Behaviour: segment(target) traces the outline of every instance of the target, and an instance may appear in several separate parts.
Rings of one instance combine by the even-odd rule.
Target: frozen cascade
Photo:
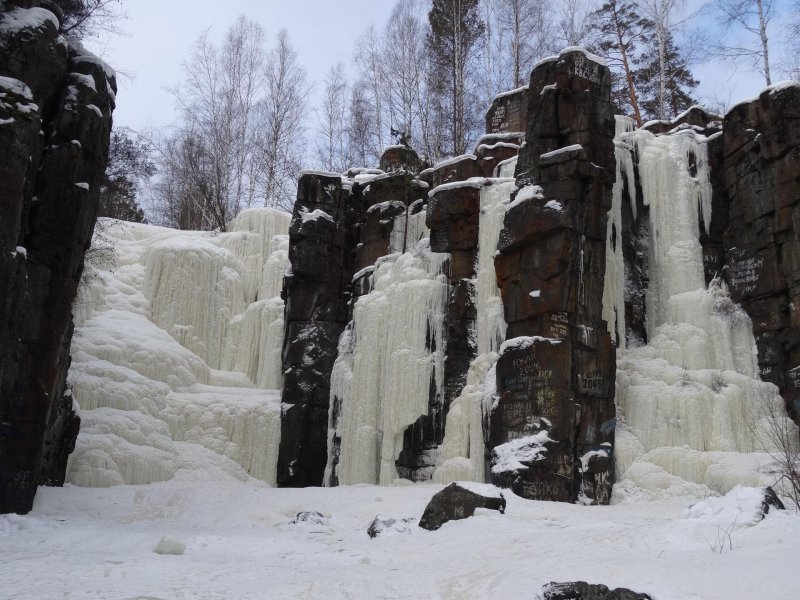
[[[331,399],[339,398],[341,407],[336,433],[341,440],[337,477],[340,484],[371,483],[389,484],[398,478],[395,463],[402,448],[404,430],[428,411],[431,382],[435,384],[437,398],[442,398],[444,311],[447,299],[448,284],[441,268],[450,255],[430,252],[429,238],[424,238],[409,252],[391,254],[378,260],[371,276],[372,291],[356,300],[353,321],[340,339],[339,352],[331,377]],[[329,481],[331,468],[330,459],[325,480]],[[329,435],[331,445],[334,432],[332,427]]]
[[[100,229],[113,247],[113,261],[102,255],[84,284],[75,309],[77,329],[72,348],[73,363],[68,377],[84,423],[68,466],[68,480],[76,485],[93,486],[146,483],[170,479],[243,480],[251,476],[271,483],[275,482],[277,450],[280,437],[280,356],[283,334],[283,301],[278,297],[287,260],[289,216],[270,209],[247,210],[229,225],[230,233],[180,232],[160,227],[103,220]]]
[[[759,485],[775,483],[766,475],[769,457],[763,433],[770,410],[782,410],[782,401],[775,386],[759,380],[751,320],[744,311],[730,300],[725,284],[717,278],[706,288],[699,240],[701,216],[707,228],[710,222],[711,198],[706,139],[689,128],[664,137],[620,127],[616,141],[617,177],[609,220],[621,233],[621,200],[623,176],[633,190],[633,152],[637,156],[644,203],[650,210],[649,288],[646,295],[648,345],[618,350],[617,403],[620,416],[615,452],[619,482],[614,490],[619,501],[635,486],[653,495],[726,493],[738,484]],[[616,330],[624,341],[623,259],[609,238],[604,311],[612,329],[612,317],[616,314]]]
[[[625,278],[623,252],[621,237],[623,229],[622,212],[622,201],[624,189],[635,190],[635,175],[631,147],[618,139],[615,142],[616,176],[612,191],[612,207],[608,214],[607,233],[607,248],[606,271],[603,299],[603,318],[608,326],[608,331],[621,349],[625,349],[624,296]],[[617,139],[622,134],[633,130],[633,120],[623,116],[616,116]],[[635,218],[635,203],[631,203],[632,210]]]
[[[467,383],[459,396],[452,402],[448,412],[444,439],[439,451],[437,468],[433,477],[434,481],[445,483],[455,480],[485,481],[484,437],[483,432],[484,406],[494,393],[493,369],[498,357],[497,350],[505,338],[506,328],[500,291],[497,286],[494,264],[494,256],[507,207],[512,193],[516,188],[514,181],[503,179],[481,188],[478,256],[476,290],[477,321],[476,325],[477,355],[471,364],[467,376]],[[500,177],[514,173],[515,159],[500,167]]]

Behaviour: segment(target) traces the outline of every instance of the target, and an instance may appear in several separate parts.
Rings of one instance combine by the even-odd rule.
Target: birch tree
[[[256,198],[256,182],[251,158],[254,144],[255,103],[263,92],[264,76],[263,30],[255,23],[242,17],[230,29],[221,48],[217,48],[211,43],[207,32],[200,37],[189,60],[184,65],[184,81],[172,91],[178,103],[182,121],[174,141],[182,150],[178,155],[191,159],[184,177],[199,177],[202,181],[188,187],[203,190],[202,198],[196,199],[204,203],[199,213],[200,227],[205,229],[224,228],[226,223],[237,214],[242,206],[252,206]],[[186,156],[190,150],[195,156]]]
[[[543,0],[498,0],[497,27],[499,31],[503,50],[502,56],[508,89],[520,87],[527,84],[533,64],[547,53],[547,42],[546,37],[548,30],[546,26],[547,18],[546,14],[547,6]]]
[[[348,145],[347,120],[347,102],[348,86],[344,70],[344,65],[340,62],[330,69],[326,77],[324,90],[321,104],[317,111],[317,115],[320,131],[316,146],[316,160],[323,170],[333,172],[344,172],[350,165],[350,159]]]
[[[768,27],[774,14],[774,0],[718,0],[717,9],[727,33],[738,28],[746,37],[741,40],[734,31],[732,41],[725,39],[720,40],[715,49],[715,54],[725,58],[750,60],[764,77],[767,85],[772,84],[770,61]]]
[[[260,179],[264,205],[290,211],[294,203],[297,175],[301,168],[304,157],[305,118],[310,90],[305,71],[298,61],[297,55],[288,38],[288,32],[284,29],[278,33],[276,43],[268,56],[265,74],[265,96],[257,103],[258,125],[256,134],[257,146],[257,175]]]
[[[655,48],[657,55],[658,71],[656,77],[657,84],[656,115],[657,119],[666,120],[668,115],[667,102],[667,42],[675,23],[674,14],[684,5],[684,0],[641,0],[641,5],[647,18],[652,22]]]
[[[363,91],[362,100],[368,103],[370,112],[374,115],[375,148],[371,151],[379,157],[385,145],[386,135],[384,117],[384,98],[386,94],[386,75],[382,57],[382,38],[374,26],[370,26],[356,43],[353,60],[357,69],[360,86]]]

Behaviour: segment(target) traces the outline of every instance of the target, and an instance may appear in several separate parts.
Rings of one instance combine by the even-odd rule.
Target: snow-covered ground
[[[703,501],[687,512],[696,499],[684,498],[590,507],[519,499],[506,489],[507,514],[479,508],[474,518],[448,523],[433,533],[413,525],[410,532],[369,539],[367,529],[375,515],[419,519],[429,498],[443,486],[436,484],[383,487],[362,485],[333,488],[275,489],[257,481],[216,484],[173,481],[138,486],[41,488],[29,516],[0,515],[0,597],[10,599],[251,599],[316,598],[332,599],[536,598],[541,586],[550,581],[584,580],[649,593],[658,600],[749,600],[757,598],[795,600],[800,592],[797,557],[800,552],[800,515],[773,509],[762,522],[754,519],[750,494],[743,493]],[[289,524],[299,511],[317,510],[328,518],[327,525]],[[165,536],[186,547],[182,555],[160,554],[153,551]]]

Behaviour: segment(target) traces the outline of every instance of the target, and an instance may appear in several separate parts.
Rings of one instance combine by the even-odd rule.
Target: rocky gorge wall
[[[487,114],[487,132],[473,151],[418,172],[408,166],[418,162],[409,148],[391,148],[382,162],[383,171],[353,171],[345,175],[306,172],[301,178],[290,238],[291,274],[286,278],[287,327],[284,348],[285,385],[279,485],[308,485],[461,478],[495,481],[528,498],[607,503],[613,478],[614,351],[601,314],[605,261],[606,214],[610,207],[614,168],[614,123],[609,100],[609,71],[600,61],[579,49],[572,49],[536,67],[529,88],[546,90],[540,96],[522,88],[498,97]]]
[[[612,116],[608,67],[584,50],[571,48],[537,65],[527,87],[498,96],[486,114],[486,133],[473,152],[420,171],[412,149],[389,148],[379,170],[354,170],[345,174],[304,173],[293,220],[291,273],[284,289],[288,326],[284,346],[285,385],[279,485],[319,485],[465,479],[491,481],[526,498],[588,503],[609,503],[615,480],[623,496],[633,487],[652,495],[724,493],[738,483],[762,485],[773,449],[760,433],[784,400],[796,412],[797,194],[797,85],[780,85],[720,117],[695,106],[674,121],[652,122],[635,132],[629,120]]]
[[[73,447],[79,423],[66,381],[73,327],[71,311],[96,219],[99,187],[106,163],[116,88],[115,74],[103,62],[60,35],[58,10],[45,1],[0,1],[0,207],[0,466],[0,512],[28,512],[38,484],[63,484],[67,457]]]

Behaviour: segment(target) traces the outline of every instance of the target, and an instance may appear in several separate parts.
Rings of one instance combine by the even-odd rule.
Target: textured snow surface
[[[180,232],[159,227],[103,220],[94,245],[108,248],[98,251],[75,306],[76,325],[69,381],[83,421],[75,452],[70,456],[67,480],[81,486],[141,484],[172,479],[215,481],[236,481],[254,477],[273,484],[280,431],[281,350],[283,334],[283,303],[280,298],[281,280],[287,261],[289,215],[268,209],[256,209],[244,212],[228,225],[229,233]]]
[[[642,493],[656,495],[726,493],[739,484],[754,486],[775,485],[769,453],[774,450],[765,432],[769,425],[768,414],[782,411],[783,402],[776,387],[759,379],[756,348],[749,316],[730,300],[724,283],[716,279],[706,288],[700,242],[701,216],[707,229],[711,216],[711,191],[706,139],[689,129],[666,136],[656,136],[646,131],[623,132],[616,138],[617,174],[609,220],[604,314],[612,334],[619,337],[616,398],[619,414],[615,454],[620,491],[639,487]],[[624,348],[624,278],[620,237],[622,218],[621,195],[623,181],[633,190],[632,156],[636,151],[644,203],[649,209],[649,286],[646,297],[648,345]],[[690,159],[697,173],[690,176]],[[616,249],[613,243],[613,228],[616,232]]]
[[[397,487],[343,486],[336,488],[274,489],[252,480],[244,483],[220,484],[174,481],[143,486],[119,486],[107,489],[41,488],[29,516],[0,515],[0,589],[15,600],[173,598],[214,600],[309,599],[366,599],[441,600],[503,598],[533,599],[547,582],[582,580],[646,592],[659,600],[795,600],[800,593],[796,562],[800,547],[800,517],[785,511],[772,511],[758,524],[741,528],[738,521],[732,536],[733,547],[717,554],[710,548],[719,532],[716,521],[683,516],[696,499],[676,498],[603,507],[527,501],[504,489],[506,513],[479,509],[472,518],[447,523],[434,533],[410,524],[410,533],[369,538],[366,529],[378,513],[395,519],[420,518],[429,499],[444,486],[433,484]],[[300,511],[318,511],[328,519],[325,526],[290,524]],[[185,543],[183,555],[160,555],[152,550],[166,537],[169,549]]]

